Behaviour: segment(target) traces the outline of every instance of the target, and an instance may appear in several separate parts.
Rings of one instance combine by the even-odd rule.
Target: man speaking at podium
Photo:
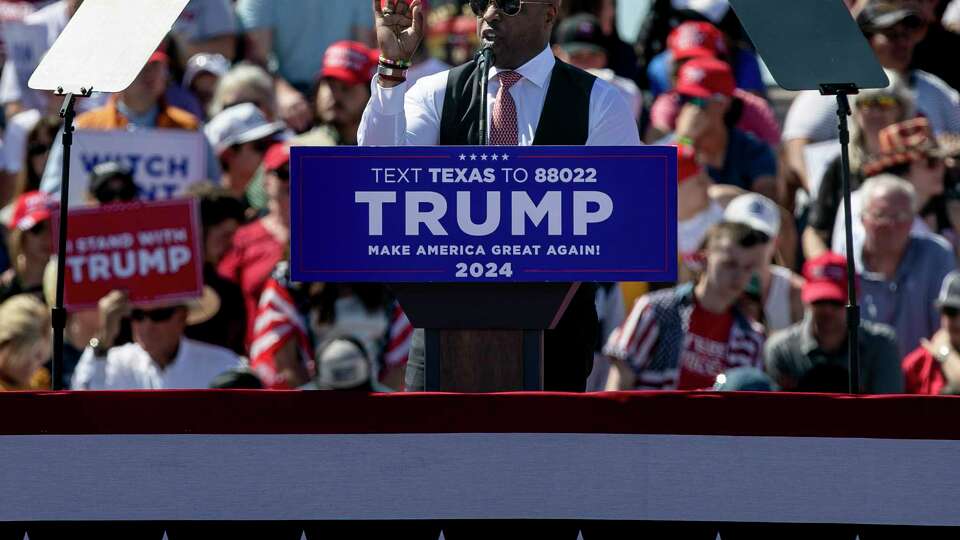
[[[358,135],[359,145],[410,146],[445,145],[640,145],[639,132],[628,104],[614,86],[556,59],[549,46],[550,34],[559,17],[560,0],[471,0],[470,5],[477,18],[481,43],[490,44],[494,55],[487,94],[489,135],[487,141],[479,141],[479,75],[476,61],[421,79],[411,86],[406,83],[406,69],[424,34],[424,11],[419,0],[373,0],[377,37],[381,53],[377,77],[372,81],[372,95],[363,116]],[[595,285],[585,283],[581,286],[555,330],[545,332],[544,359],[544,388],[555,391],[583,391],[590,369],[599,326],[594,305]],[[424,388],[423,353],[423,332],[416,332],[405,377],[408,391]]]

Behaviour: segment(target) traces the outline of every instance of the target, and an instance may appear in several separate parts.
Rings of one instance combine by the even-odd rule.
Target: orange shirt
[[[80,129],[104,130],[125,129],[128,125],[128,119],[120,113],[117,107],[118,95],[113,95],[107,104],[100,108],[79,115],[76,120],[76,126]],[[200,128],[200,121],[192,114],[182,109],[167,105],[161,100],[155,128],[178,129],[194,131]]]

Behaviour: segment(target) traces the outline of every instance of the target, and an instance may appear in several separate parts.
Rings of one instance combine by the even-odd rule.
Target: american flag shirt
[[[665,390],[676,390],[681,367],[682,352],[688,347],[691,338],[690,323],[695,306],[692,283],[674,288],[650,293],[637,300],[627,318],[609,337],[603,351],[606,356],[622,360],[632,367],[636,375],[636,389]],[[727,369],[738,367],[754,367],[762,369],[762,354],[764,337],[762,325],[748,319],[734,307],[734,323],[729,334],[726,356]]]

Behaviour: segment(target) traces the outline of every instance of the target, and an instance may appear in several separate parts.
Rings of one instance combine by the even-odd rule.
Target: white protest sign
[[[182,195],[189,185],[207,178],[207,154],[202,133],[193,131],[157,129],[132,131],[120,130],[103,131],[91,130],[77,130],[71,156],[70,195],[70,205],[82,204],[89,187],[91,171],[97,164],[112,161],[117,161],[129,167],[134,173],[134,179],[140,190],[140,199],[148,201],[169,199]]]
[[[46,26],[42,25],[31,25],[15,21],[7,21],[2,24],[2,34],[8,56],[15,68],[17,77],[20,85],[25,88],[27,81],[38,65],[41,59],[48,49],[48,38]]]

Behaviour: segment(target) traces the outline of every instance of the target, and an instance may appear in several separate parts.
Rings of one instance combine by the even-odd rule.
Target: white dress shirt
[[[140,345],[133,343],[111,348],[104,359],[96,359],[92,348],[87,347],[78,364],[72,379],[72,389],[77,390],[185,389],[207,389],[212,380],[223,372],[242,366],[242,359],[227,349],[181,337],[179,350],[173,362],[164,369],[157,365]]]
[[[421,79],[411,86],[406,82],[392,88],[382,88],[375,77],[372,83],[372,95],[363,115],[358,134],[359,144],[369,146],[429,146],[439,144],[441,121],[449,70]],[[590,99],[588,145],[607,146],[640,145],[639,131],[630,107],[619,90],[608,82],[598,79],[593,87]],[[533,144],[556,59],[548,46],[544,51],[516,70],[523,78],[509,90],[516,104],[518,116],[519,145],[524,146]],[[490,69],[488,93],[488,118],[492,113],[499,88],[498,68]]]

